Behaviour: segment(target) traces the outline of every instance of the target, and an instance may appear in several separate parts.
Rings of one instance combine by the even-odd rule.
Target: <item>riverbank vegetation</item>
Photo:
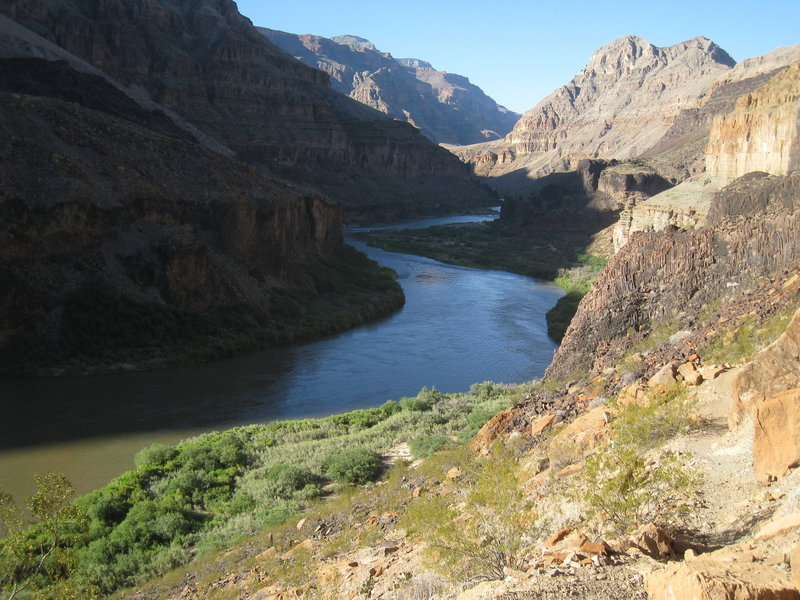
[[[22,527],[21,514],[8,494],[0,497],[0,564],[10,567],[0,585],[1,597],[67,597],[96,597],[159,575],[203,553],[229,547],[243,537],[256,535],[266,527],[279,525],[317,501],[353,484],[363,484],[380,477],[386,467],[379,457],[406,441],[425,452],[470,438],[492,416],[521,397],[526,388],[488,383],[474,385],[468,393],[443,394],[434,389],[423,389],[417,396],[385,403],[381,406],[318,419],[305,419],[248,426],[202,435],[175,445],[156,444],[140,451],[135,457],[135,468],[116,478],[106,486],[69,503],[70,485],[56,474],[42,476],[37,494],[27,500],[26,506],[44,506],[30,527]]]
[[[560,341],[580,301],[607,262],[606,257],[587,252],[588,243],[586,234],[538,230],[535,234],[507,226],[499,221],[453,225],[441,225],[423,229],[405,230],[383,230],[360,235],[371,245],[390,251],[421,255],[444,262],[475,268],[500,270],[555,281],[567,292],[547,315],[548,333],[555,341]]]
[[[255,349],[315,339],[351,328],[387,315],[404,304],[403,292],[391,270],[381,266],[350,246],[343,246],[336,254],[318,262],[295,282],[288,282],[271,290],[267,310],[260,311],[243,304],[212,307],[202,311],[184,309],[153,301],[138,300],[125,295],[104,282],[91,282],[68,294],[55,327],[36,333],[20,333],[0,355],[0,374],[33,375],[93,374],[120,370],[145,369],[208,361]]]

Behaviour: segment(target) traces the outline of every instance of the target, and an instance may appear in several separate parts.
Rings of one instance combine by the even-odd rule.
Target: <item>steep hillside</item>
[[[138,368],[221,356],[249,348],[340,329],[386,313],[402,304],[402,294],[389,275],[342,243],[341,208],[317,192],[267,177],[233,158],[229,150],[150,101],[144,101],[87,64],[0,15],[0,175],[0,353],[3,372],[56,373]]]
[[[499,106],[480,89],[463,76],[436,70],[429,63],[415,59],[395,59],[388,53],[378,51],[368,40],[352,36],[341,36],[331,39],[310,35],[297,35],[264,28],[258,28],[263,35],[277,46],[305,63],[328,73],[335,89],[395,119],[409,122],[434,142],[461,145],[470,144],[503,137],[511,130],[519,115]]]
[[[466,169],[448,153],[433,145],[408,125],[389,118],[333,91],[326,75],[291,58],[270,43],[237,10],[232,0],[205,0],[198,2],[149,1],[132,4],[120,1],[97,3],[86,0],[73,1],[4,2],[1,11],[35,32],[80,57],[125,86],[139,90],[231,148],[239,158],[274,174],[317,187],[351,208],[352,212],[379,213],[429,211],[449,207],[489,202],[489,193],[472,182]]]

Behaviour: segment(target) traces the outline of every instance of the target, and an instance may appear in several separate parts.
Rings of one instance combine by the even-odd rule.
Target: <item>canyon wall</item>
[[[672,189],[632,206],[624,211],[614,231],[615,250],[619,250],[635,231],[660,230],[670,226],[688,229],[702,226],[711,207],[714,194],[733,179],[754,171],[783,175],[792,172],[800,163],[800,61],[778,71],[761,86],[741,96],[730,114],[717,116],[710,132],[705,152],[706,172],[689,179]]]
[[[327,75],[290,57],[270,43],[237,10],[232,0],[204,0],[197,2],[150,0],[94,2],[90,0],[14,0],[4,3],[0,10],[26,27],[80,57],[126,87],[136,90],[176,113],[235,152],[237,156],[264,171],[317,187],[357,212],[359,206],[407,208],[410,212],[489,203],[492,195],[473,182],[466,168],[448,153],[427,140],[411,126],[389,118],[331,90]]]
[[[800,167],[800,62],[796,62],[764,85],[738,99],[733,112],[715,118],[706,152],[706,170],[708,174],[733,179],[753,171],[761,171],[773,174],[786,174]]]
[[[430,63],[416,59],[396,59],[386,52],[379,52],[369,40],[352,36],[339,36],[331,39],[312,35],[297,35],[264,28],[257,29],[278,47],[307,64],[329,74],[333,88],[393,118],[412,124],[433,142],[464,145],[501,138],[509,132],[520,116],[500,106],[464,76],[436,70]]]
[[[304,306],[330,294],[323,279],[336,276],[345,255],[364,289],[348,297],[348,315],[339,315],[343,322],[325,324],[325,331],[385,314],[402,304],[402,294],[387,276],[370,283],[370,266],[343,247],[341,224],[342,208],[317,191],[271,178],[231,156],[231,152],[173,114],[123,87],[87,63],[0,15],[0,212],[0,372],[56,373],[162,365],[173,361],[199,360],[288,339],[320,324],[300,314]]]

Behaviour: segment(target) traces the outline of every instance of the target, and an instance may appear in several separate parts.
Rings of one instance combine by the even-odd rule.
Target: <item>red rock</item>
[[[549,414],[541,417],[537,420],[531,425],[530,435],[534,436],[538,435],[542,433],[551,426],[556,417],[556,414]]]
[[[672,538],[666,531],[650,522],[638,530],[635,536],[637,546],[650,556],[657,557],[669,557],[672,553]]]
[[[602,555],[606,556],[611,554],[611,549],[607,543],[601,540],[601,541],[596,543],[587,541],[582,544],[579,548],[579,552],[590,555]]]
[[[562,479],[577,474],[583,470],[583,464],[574,464],[566,467],[562,469],[555,474],[555,479]]]
[[[703,382],[703,377],[698,371],[695,365],[691,362],[688,362],[678,367],[678,373],[682,376],[684,381],[687,385],[694,386],[698,385]]]
[[[732,390],[733,402],[728,418],[728,426],[732,429],[738,426],[744,416],[760,401],[780,392],[800,387],[800,310],[798,310],[784,332],[778,339],[756,355],[754,359],[744,367],[734,380]]]
[[[474,439],[470,442],[468,447],[473,451],[477,453],[484,454],[488,453],[492,445],[506,430],[515,416],[516,412],[514,406],[500,412],[487,422],[479,431]]]
[[[755,408],[753,454],[754,467],[757,481],[766,482],[775,477],[782,477],[789,469],[800,465],[800,389],[793,389],[758,401]]]
[[[546,547],[550,548],[554,546],[563,540],[571,533],[575,530],[571,527],[564,527],[555,532],[545,543]]]
[[[657,390],[665,388],[675,384],[676,382],[676,368],[674,362],[669,362],[661,367],[648,381],[647,384],[651,389]]]
[[[763,565],[733,561],[724,563],[702,555],[688,562],[668,564],[666,568],[649,574],[646,580],[646,586],[649,600],[800,600],[800,593],[791,583],[788,576],[774,568]]]

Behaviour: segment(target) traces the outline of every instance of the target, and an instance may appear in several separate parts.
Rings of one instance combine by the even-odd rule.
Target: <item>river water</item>
[[[388,252],[366,246],[352,230],[347,241],[397,272],[407,300],[405,306],[389,318],[316,342],[260,351],[214,362],[154,371],[90,377],[0,381],[0,489],[20,497],[32,491],[32,473],[50,471],[64,472],[81,493],[102,485],[110,478],[131,467],[134,452],[155,441],[173,442],[204,431],[280,419],[321,416],[383,404],[386,400],[415,395],[424,385],[445,392],[466,391],[472,383],[486,381],[517,383],[541,376],[556,347],[546,334],[545,314],[563,292],[554,284],[504,272],[479,270],[449,265],[422,257]],[[390,226],[398,228],[480,220],[475,216],[431,219]]]

